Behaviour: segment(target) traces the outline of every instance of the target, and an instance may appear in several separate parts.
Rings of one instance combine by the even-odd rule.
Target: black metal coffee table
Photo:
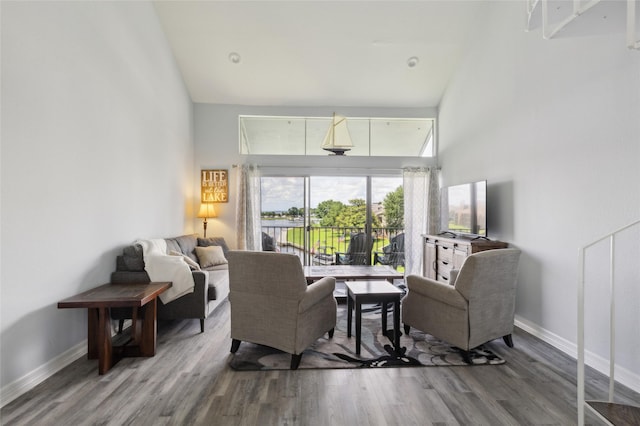
[[[382,326],[383,334],[387,336],[387,303],[394,303],[393,316],[394,325],[393,340],[394,348],[398,351],[400,344],[400,301],[404,292],[387,281],[379,280],[368,280],[366,281],[349,281],[345,283],[347,290],[347,307],[348,311],[347,328],[347,336],[351,338],[352,311],[355,304],[356,316],[356,354],[360,354],[361,340],[362,304],[375,304],[380,303],[382,310]]]

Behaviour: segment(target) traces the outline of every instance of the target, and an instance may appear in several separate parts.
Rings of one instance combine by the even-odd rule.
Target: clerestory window
[[[334,119],[330,117],[254,116],[240,115],[239,120],[240,153],[247,155],[278,155],[325,156],[329,153],[321,147]],[[435,142],[435,118],[357,118],[347,117],[346,123],[353,146],[345,153],[349,156],[388,157],[433,157]]]

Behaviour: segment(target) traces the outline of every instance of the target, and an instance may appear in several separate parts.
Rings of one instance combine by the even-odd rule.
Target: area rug
[[[428,334],[412,328],[409,335],[402,334],[400,338],[400,350],[394,350],[392,343],[393,329],[384,334],[381,329],[381,308],[375,305],[363,306],[362,315],[361,353],[357,355],[355,351],[355,317],[351,337],[347,338],[347,319],[346,304],[339,304],[337,325],[333,338],[329,339],[327,333],[303,352],[299,369],[361,368],[447,366],[490,365],[504,364],[505,360],[482,346],[471,351],[471,364],[467,364],[463,359],[460,350]],[[292,355],[269,347],[246,342],[242,342],[237,352],[230,355],[229,364],[233,369],[242,371],[265,370],[289,370]],[[389,311],[388,320],[388,327],[392,328],[393,316]]]

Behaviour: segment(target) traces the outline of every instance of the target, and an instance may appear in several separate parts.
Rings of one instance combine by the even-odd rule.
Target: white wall
[[[440,139],[440,158],[444,185],[486,178],[489,182],[490,236],[510,242],[523,250],[517,302],[517,314],[520,320],[571,350],[577,335],[578,247],[640,218],[640,52],[626,49],[624,32],[543,40],[540,29],[524,32],[524,5],[520,2],[495,2],[486,15],[477,17],[480,26],[447,90],[439,111]],[[640,321],[637,302],[640,298],[637,238],[633,249],[630,244],[618,251],[632,263],[627,263],[625,297],[629,315],[619,323],[619,361],[640,378]],[[591,297],[588,316],[606,310],[606,302]],[[607,353],[600,346],[590,348],[599,354]]]
[[[115,258],[123,246],[138,238],[164,237],[193,231],[193,107],[150,2],[1,2],[2,40],[1,323],[1,384],[4,398],[10,385],[30,379],[41,367],[86,338],[86,313],[82,310],[57,310],[57,301],[109,281],[109,275],[115,268]]]

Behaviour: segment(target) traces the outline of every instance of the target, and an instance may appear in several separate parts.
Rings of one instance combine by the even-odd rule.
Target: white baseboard
[[[22,377],[0,389],[0,408],[4,406],[30,390],[62,369],[78,359],[87,355],[87,341],[86,339]],[[124,320],[124,328],[131,326],[131,320]],[[114,328],[113,333],[117,331]]]
[[[0,407],[3,407],[39,384],[73,362],[87,354],[87,341],[86,339],[49,361],[15,381],[3,387],[0,391]]]
[[[515,321],[515,325],[523,330],[558,349],[573,358],[577,360],[578,354],[578,349],[576,344],[565,339],[547,330],[520,317],[516,316]],[[615,381],[637,392],[640,392],[640,375],[620,366],[615,366]],[[585,364],[608,377],[609,375],[609,360],[602,357],[589,351],[585,351]],[[603,398],[608,397],[605,394]]]

